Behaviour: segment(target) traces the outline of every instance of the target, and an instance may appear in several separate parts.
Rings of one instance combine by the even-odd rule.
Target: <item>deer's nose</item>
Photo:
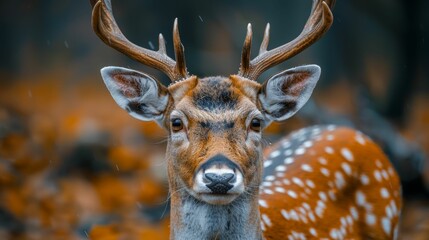
[[[206,163],[204,163],[202,167],[203,173],[202,180],[206,187],[210,189],[212,193],[217,194],[225,194],[232,188],[237,179],[236,174],[238,170],[238,166],[228,158],[222,154],[218,154],[209,159]]]
[[[206,173],[205,172],[204,177],[206,181],[204,182],[209,182],[205,185],[215,194],[225,194],[234,186],[229,182],[233,182],[235,178],[235,174],[231,173],[218,174],[214,173]]]

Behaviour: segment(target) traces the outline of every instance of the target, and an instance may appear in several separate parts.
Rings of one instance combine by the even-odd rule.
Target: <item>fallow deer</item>
[[[102,77],[115,102],[133,117],[145,121],[156,121],[169,132],[166,154],[171,202],[171,239],[295,239],[318,238],[345,239],[390,239],[396,237],[401,206],[401,191],[397,174],[378,146],[358,131],[334,126],[317,126],[300,130],[285,138],[263,153],[262,130],[272,122],[286,120],[296,113],[308,100],[321,74],[321,69],[315,65],[302,66],[283,71],[260,84],[256,81],[262,72],[294,56],[319,39],[329,28],[333,21],[331,9],[335,1],[314,0],[310,16],[301,34],[294,40],[272,50],[267,50],[270,26],[267,25],[258,56],[251,60],[250,55],[252,36],[251,24],[248,25],[238,74],[227,77],[220,76],[201,78],[189,74],[185,64],[184,49],[180,40],[177,19],[174,23],[173,40],[176,61],[167,56],[164,38],[159,34],[159,51],[154,51],[134,45],[121,32],[114,20],[110,0],[99,0],[93,7],[92,28],[105,43],[144,64],[162,71],[171,79],[172,84],[166,87],[149,75],[133,70],[117,67],[106,67],[101,70]]]

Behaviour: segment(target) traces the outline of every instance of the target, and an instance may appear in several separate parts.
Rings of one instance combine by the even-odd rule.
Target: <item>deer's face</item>
[[[257,195],[262,173],[262,129],[274,120],[283,120],[293,115],[308,99],[320,75],[320,67],[310,65],[287,70],[273,77],[262,85],[258,83],[239,76],[199,78],[192,76],[167,88],[146,74],[118,67],[110,67],[102,69],[102,76],[113,97],[119,105],[134,117],[143,120],[155,120],[169,131],[167,151],[168,169],[170,185],[173,189],[185,189],[187,193],[199,200],[212,204],[228,204],[242,194]]]
[[[234,77],[227,78],[219,77],[212,77],[204,79],[192,79],[185,81],[178,86],[173,85],[169,88],[175,100],[168,117],[165,121],[170,133],[168,150],[170,175],[192,195],[198,199],[213,204],[227,204],[245,191],[253,192],[258,188],[261,172],[261,130],[266,123],[264,116],[258,107],[257,96],[261,86],[254,82]]]

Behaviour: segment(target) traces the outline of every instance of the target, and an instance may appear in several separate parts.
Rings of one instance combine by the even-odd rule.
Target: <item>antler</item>
[[[165,73],[171,80],[173,82],[189,77],[186,67],[184,51],[184,48],[181,42],[179,34],[177,17],[174,22],[173,33],[173,41],[176,61],[167,56],[165,41],[161,33],[159,36],[159,51],[153,51],[136,45],[131,42],[123,35],[116,22],[112,13],[111,0],[100,0],[93,6],[92,19],[92,25],[95,32],[103,42],[130,57],[146,65],[157,69]],[[94,4],[94,0],[90,0],[91,4]]]
[[[249,79],[256,80],[264,71],[294,56],[299,53],[322,37],[322,35],[331,27],[333,20],[333,16],[331,10],[335,3],[335,0],[313,0],[312,10],[309,18],[301,34],[295,39],[290,42],[269,51],[266,50],[269,42],[269,35],[270,25],[267,24],[258,56],[251,60],[250,58],[252,35],[252,30],[250,22],[247,28],[247,34],[243,46],[241,63],[238,75]]]

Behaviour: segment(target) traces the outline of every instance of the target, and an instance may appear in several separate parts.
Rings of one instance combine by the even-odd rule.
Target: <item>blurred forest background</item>
[[[0,1],[0,126],[0,239],[168,239],[168,193],[163,156],[166,134],[153,123],[142,123],[130,117],[115,104],[101,80],[99,69],[104,66],[117,65],[147,72],[168,84],[167,78],[158,72],[137,63],[104,45],[93,32],[90,24],[91,8],[89,1],[57,0],[19,0],[15,1]],[[299,55],[262,75],[260,81],[279,71],[298,65],[313,63],[322,66],[322,76],[311,102],[296,116],[290,120],[267,129],[266,136],[273,141],[293,130],[307,125],[333,123],[358,128],[378,142],[389,156],[401,176],[405,200],[401,232],[402,239],[429,239],[429,50],[429,1],[417,0],[338,0],[334,9],[335,20],[332,28],[320,41]],[[113,9],[119,26],[130,40],[146,48],[157,48],[157,36],[161,31],[167,41],[169,54],[173,57],[171,32],[174,18],[178,16],[182,40],[185,46],[188,71],[199,76],[228,75],[237,72],[247,23],[253,24],[255,54],[267,22],[271,23],[271,49],[297,37],[310,13],[311,0],[233,1],[113,0]]]

